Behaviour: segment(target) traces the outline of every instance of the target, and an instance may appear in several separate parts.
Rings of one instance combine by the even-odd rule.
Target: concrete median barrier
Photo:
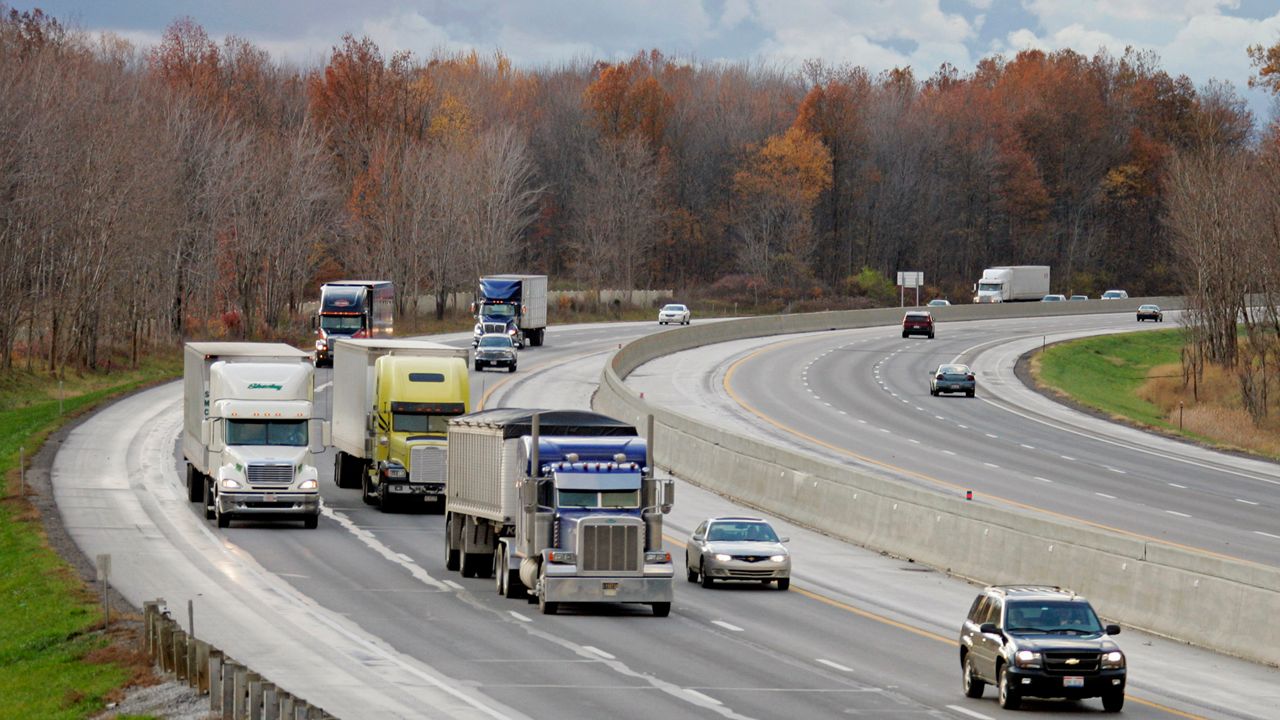
[[[623,382],[628,374],[652,359],[701,346],[755,337],[898,324],[903,311],[895,308],[766,317],[702,324],[647,336],[622,347],[605,367],[592,405],[596,410],[644,427],[644,416],[655,415],[655,462],[676,476],[730,498],[868,548],[908,558],[983,583],[1035,582],[1060,585],[1087,594],[1103,616],[1130,626],[1255,661],[1280,665],[1280,584],[1280,568],[1233,559],[1043,515],[976,504],[956,496],[877,476],[710,426],[646,402]],[[1140,303],[1153,302],[1168,310],[1182,308],[1182,298],[1136,298],[1127,300],[1050,304],[1037,303],[931,308],[938,322],[1110,312],[1132,313]]]

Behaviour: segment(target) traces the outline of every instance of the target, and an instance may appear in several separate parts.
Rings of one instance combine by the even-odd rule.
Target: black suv
[[[1047,586],[993,586],[983,589],[971,607],[960,634],[960,657],[965,695],[979,699],[987,683],[997,685],[1000,707],[1015,710],[1023,697],[1078,699],[1100,697],[1106,712],[1119,712],[1123,707],[1127,660],[1109,636],[1120,633],[1119,625],[1102,625],[1088,601],[1068,590]]]

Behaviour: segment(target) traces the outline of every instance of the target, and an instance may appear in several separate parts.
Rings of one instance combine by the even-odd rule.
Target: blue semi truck
[[[492,333],[506,333],[520,347],[542,346],[547,322],[547,277],[543,275],[529,275],[506,274],[480,277],[477,299],[472,308],[477,320],[473,336],[473,345],[478,345],[480,335]]]
[[[674,495],[673,481],[655,479],[650,445],[628,424],[593,412],[499,408],[457,417],[449,421],[446,484],[446,567],[468,577],[493,577],[499,594],[538,603],[543,614],[555,614],[563,603],[640,603],[650,605],[655,616],[669,615],[673,593],[674,572],[670,553],[663,548],[662,516],[670,510]]]

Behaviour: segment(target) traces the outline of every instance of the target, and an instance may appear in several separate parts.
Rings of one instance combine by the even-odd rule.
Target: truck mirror
[[[312,419],[309,423],[309,451],[314,454],[319,454],[324,452],[326,448],[330,443],[330,426],[327,420]]]
[[[202,421],[202,436],[205,432],[207,426],[208,437],[207,448],[213,452],[221,452],[226,447],[221,433],[222,430],[220,420],[216,418],[211,418]]]
[[[662,491],[661,512],[664,514],[669,514],[674,503],[675,485],[673,479],[666,479],[661,486]]]
[[[378,439],[379,446],[388,446],[389,442],[389,438],[385,435],[381,435]]]
[[[321,420],[321,426],[322,444],[326,447],[332,446],[332,426],[330,421],[326,420]]]
[[[310,322],[312,329],[318,331],[318,316],[312,316]]]
[[[205,419],[201,421],[200,430],[200,444],[207,447],[210,443],[211,429],[211,425],[212,421],[209,419]]]

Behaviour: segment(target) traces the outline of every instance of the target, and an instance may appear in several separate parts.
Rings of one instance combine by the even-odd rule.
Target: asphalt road
[[[272,617],[285,617],[291,604],[300,609],[296,624],[315,622],[342,628],[344,637],[363,643],[334,660],[321,648],[286,637],[264,658],[240,657],[270,677],[273,663],[316,660],[317,676],[293,691],[310,698],[340,697],[369,717],[415,716],[572,718],[731,717],[996,717],[1000,712],[992,699],[969,700],[960,693],[955,633],[976,589],[961,581],[776,522],[792,539],[796,576],[790,593],[754,585],[706,590],[679,580],[671,618],[653,618],[645,606],[582,607],[557,616],[540,616],[533,605],[497,597],[491,580],[467,579],[443,569],[443,517],[431,514],[382,512],[361,503],[356,490],[338,490],[331,481],[332,457],[320,458],[325,513],[317,530],[305,531],[298,524],[236,523],[229,529],[214,529],[194,507],[173,502],[181,494],[182,466],[173,435],[180,391],[170,386],[140,397],[139,406],[151,401],[156,421],[136,427],[105,410],[63,447],[84,461],[64,463],[53,479],[68,499],[88,497],[95,482],[106,482],[117,499],[161,502],[146,514],[156,529],[92,500],[83,517],[68,518],[74,538],[90,553],[114,546],[117,553],[140,552],[132,527],[146,528],[147,547],[212,538],[212,558],[154,550],[132,564],[118,563],[118,582],[138,584],[179,604],[193,579],[167,581],[198,571],[229,591],[218,608],[233,618],[258,611],[240,585],[261,581],[275,600]],[[1280,695],[1280,673],[1135,633],[1119,637],[1132,665],[1128,717],[1271,717]],[[552,329],[544,347],[523,351],[519,372],[472,375],[475,404],[586,408],[602,364],[619,342],[659,328],[650,323]],[[668,547],[678,559],[677,577],[683,576],[683,539],[702,518],[744,509],[681,483],[675,510],[667,522]],[[452,691],[448,710],[377,702],[376,694],[412,695],[425,678]],[[1099,701],[1033,704],[1037,716],[1062,717],[1101,712]],[[389,688],[362,687],[333,668],[344,660],[365,676],[386,673]],[[126,447],[118,463],[92,459],[103,448]],[[712,349],[696,362],[723,364],[723,349]],[[225,645],[238,643],[235,628],[219,627]],[[669,378],[673,395],[689,396],[676,374]],[[884,418],[917,411],[888,406]],[[270,637],[271,628],[254,626],[255,639]],[[698,388],[715,387],[704,372]],[[330,371],[322,371],[317,384],[324,388]]]

